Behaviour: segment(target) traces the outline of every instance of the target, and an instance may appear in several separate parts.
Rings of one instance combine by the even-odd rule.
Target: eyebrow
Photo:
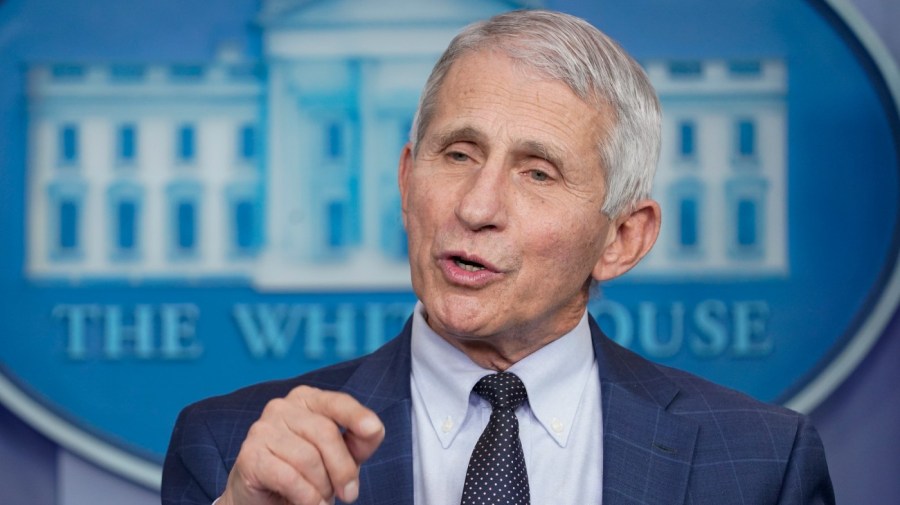
[[[463,126],[465,127],[456,128],[448,131],[436,133],[428,144],[435,144],[441,148],[460,141],[469,141],[478,143],[482,143],[487,139],[487,135],[479,130],[470,126]]]

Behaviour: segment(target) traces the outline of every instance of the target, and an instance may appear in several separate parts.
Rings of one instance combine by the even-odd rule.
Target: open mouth
[[[456,265],[464,270],[471,272],[475,272],[480,271],[485,269],[485,266],[479,263],[472,261],[464,259],[458,256],[454,256],[452,259]]]

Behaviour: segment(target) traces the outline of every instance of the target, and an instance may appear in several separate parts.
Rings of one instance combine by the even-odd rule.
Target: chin
[[[468,338],[477,338],[477,335],[484,333],[485,327],[495,315],[495,309],[488,308],[484,302],[476,298],[470,297],[452,297],[440,297],[433,307],[426,303],[426,311],[443,330],[457,336]]]

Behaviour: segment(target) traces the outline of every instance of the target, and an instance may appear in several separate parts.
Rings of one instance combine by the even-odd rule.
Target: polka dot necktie
[[[530,500],[530,491],[515,409],[527,399],[527,393],[521,380],[512,373],[502,372],[483,377],[474,387],[475,392],[490,402],[492,406],[492,413],[488,424],[478,441],[472,454],[467,470],[461,505],[528,505]]]

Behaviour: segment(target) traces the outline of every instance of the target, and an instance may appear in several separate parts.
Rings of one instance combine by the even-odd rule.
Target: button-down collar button
[[[553,418],[551,422],[551,430],[557,434],[561,434],[564,430],[564,425],[562,421],[557,418]]]
[[[453,428],[454,427],[454,423],[452,419],[452,417],[448,416],[443,422],[441,426],[441,430],[445,433],[449,433]]]

